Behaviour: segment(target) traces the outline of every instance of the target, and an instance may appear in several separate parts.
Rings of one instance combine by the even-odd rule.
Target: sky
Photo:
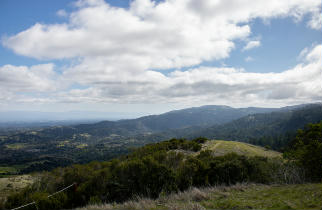
[[[294,0],[290,1],[270,0],[158,0],[77,0],[73,1],[61,0],[0,0],[0,111],[44,111],[49,112],[78,111],[128,112],[149,114],[202,105],[226,105],[234,107],[277,107],[322,101],[322,38],[321,33],[322,27],[321,0]]]

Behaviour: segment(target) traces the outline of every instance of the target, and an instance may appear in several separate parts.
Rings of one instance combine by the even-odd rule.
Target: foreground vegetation
[[[17,176],[12,176],[4,177],[0,178],[0,210],[7,196],[15,192],[18,192],[27,187],[31,185],[36,179],[36,177],[35,176],[27,175],[18,175],[20,176],[15,175]]]
[[[299,130],[297,137],[293,140],[288,150],[284,155],[286,159],[282,159],[279,155],[271,156],[245,155],[239,152],[247,148],[245,144],[227,143],[231,151],[232,146],[237,147],[237,153],[229,152],[217,156],[215,151],[222,146],[223,142],[211,142],[204,138],[197,138],[190,141],[183,139],[174,139],[154,144],[150,144],[134,150],[131,154],[106,162],[94,162],[84,165],[75,165],[64,168],[57,168],[51,172],[43,173],[40,180],[36,181],[33,185],[7,198],[4,208],[9,209],[34,201],[38,209],[62,209],[79,207],[94,203],[121,203],[126,202],[138,196],[154,199],[174,193],[182,192],[194,187],[199,188],[224,185],[228,186],[246,182],[247,183],[282,185],[312,182],[321,182],[322,178],[322,122],[317,124],[310,124],[303,130]],[[197,204],[209,208],[223,208],[220,203],[212,202]],[[261,203],[265,196],[272,196],[267,189],[268,194],[261,195],[253,192],[254,199]],[[320,195],[318,190],[313,192],[312,204],[306,204],[314,208],[319,204],[314,200],[316,195]],[[62,189],[67,186],[74,186],[53,196],[48,196]],[[252,203],[231,201],[235,205],[252,205]],[[281,194],[293,191],[280,189]],[[34,205],[23,208],[26,209],[35,209]],[[237,192],[231,191],[232,195],[241,196]],[[284,204],[292,208],[293,202]],[[259,151],[256,147],[250,151]],[[226,146],[220,151],[228,150]],[[279,203],[276,207],[284,207]],[[232,208],[229,204],[226,208]]]
[[[239,155],[235,153],[228,153],[222,156],[215,156],[211,150],[206,150],[200,151],[203,144],[208,140],[203,138],[198,138],[191,141],[180,139],[174,139],[155,144],[147,145],[136,150],[127,156],[107,162],[95,162],[85,165],[75,165],[71,167],[63,168],[59,168],[49,173],[44,173],[41,180],[30,187],[17,194],[8,197],[5,207],[9,209],[37,200],[37,209],[52,209],[71,208],[79,206],[83,206],[89,203],[95,203],[124,202],[136,196],[148,197],[155,199],[161,194],[168,194],[186,190],[192,187],[199,187],[219,185],[223,184],[228,185],[235,184],[241,182],[249,182],[270,184],[271,183],[295,183],[300,182],[304,179],[297,166],[292,163],[286,163],[280,158],[270,158],[258,156],[249,156]],[[72,188],[50,198],[46,196],[74,183],[78,183]],[[34,206],[29,206],[24,209],[34,209]],[[191,155],[199,151],[199,155]]]
[[[307,184],[285,185],[270,185],[248,184],[238,184],[231,186],[221,186],[202,188],[192,188],[186,191],[159,197],[157,199],[143,198],[138,197],[121,204],[116,203],[104,204],[92,204],[77,210],[163,210],[175,210],[179,209],[192,210],[215,209],[291,209],[316,209],[320,210],[322,205],[322,184]]]

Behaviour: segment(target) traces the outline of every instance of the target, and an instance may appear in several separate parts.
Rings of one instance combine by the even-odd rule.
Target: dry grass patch
[[[138,197],[121,204],[114,203],[97,205],[90,205],[78,210],[183,210],[226,209],[314,209],[321,210],[322,204],[322,184],[309,184],[287,185],[270,185],[248,184],[238,184],[231,186],[221,186],[202,188],[192,188],[186,191],[168,195],[164,195],[155,200]]]
[[[214,155],[217,156],[221,156],[232,152],[236,153],[240,155],[253,156],[262,156],[271,158],[278,157],[282,157],[282,154],[278,152],[272,150],[268,150],[262,147],[249,144],[241,142],[234,141],[214,140],[208,140],[202,147],[202,151],[206,150],[210,150],[213,151]]]

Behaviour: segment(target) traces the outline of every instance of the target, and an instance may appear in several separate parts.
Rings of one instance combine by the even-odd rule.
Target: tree
[[[285,156],[297,161],[299,165],[305,168],[307,178],[311,181],[321,181],[322,177],[322,122],[315,124],[310,124],[303,130],[299,129],[296,137],[291,144],[291,148],[289,152],[285,153]]]

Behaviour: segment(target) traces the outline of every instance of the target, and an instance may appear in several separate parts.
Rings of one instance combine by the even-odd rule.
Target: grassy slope
[[[241,142],[234,141],[214,140],[210,140],[203,144],[202,149],[201,151],[206,150],[212,150],[215,156],[219,156],[234,152],[240,155],[253,156],[262,156],[270,158],[278,157],[282,157],[282,154],[278,152],[272,150],[268,150],[262,147],[249,144]],[[196,153],[197,154],[200,152]]]
[[[11,176],[4,178],[0,178],[0,201],[6,197],[10,194],[14,192],[16,192],[31,184],[35,181],[35,177],[33,177],[30,175],[22,175],[18,176]]]
[[[200,189],[194,188],[184,192],[167,196],[162,196],[155,200],[140,198],[121,204],[112,204],[90,205],[79,210],[126,210],[134,209],[137,210],[150,209],[148,210],[158,209],[162,210],[171,209],[200,210],[205,209],[316,209],[320,210],[322,206],[322,183],[319,184],[284,185],[256,185],[252,184],[248,185],[237,185],[229,187],[223,187],[223,186]]]
[[[232,152],[238,154],[238,155],[253,156],[258,156],[270,158],[282,158],[282,153],[273,150],[269,150],[263,147],[258,146],[242,142],[235,141],[217,140],[208,140],[208,141],[203,144],[202,143],[202,148],[201,150],[197,152],[182,150],[175,150],[173,151],[184,153],[185,155],[189,155],[196,156],[202,151],[209,150],[211,150],[214,156],[222,156]]]

